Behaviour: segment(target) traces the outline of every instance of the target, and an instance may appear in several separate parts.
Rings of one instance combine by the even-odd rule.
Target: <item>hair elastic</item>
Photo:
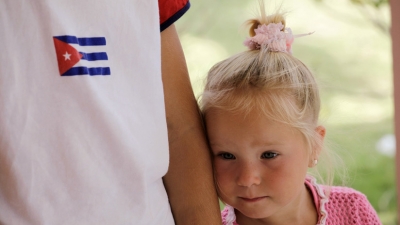
[[[284,52],[292,54],[291,46],[295,38],[303,36],[310,35],[315,32],[306,33],[306,34],[293,35],[290,28],[285,29],[287,32],[282,31],[284,28],[284,25],[280,22],[278,23],[269,23],[268,25],[262,24],[258,25],[258,27],[254,30],[255,34],[253,37],[249,37],[244,41],[244,45],[248,47],[251,50],[261,49],[261,46],[268,46],[269,50],[275,52]]]

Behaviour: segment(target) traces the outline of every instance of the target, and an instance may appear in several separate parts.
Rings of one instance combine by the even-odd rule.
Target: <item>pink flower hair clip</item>
[[[255,36],[246,38],[243,44],[251,50],[261,49],[261,46],[268,46],[269,50],[275,52],[284,52],[292,54],[291,46],[295,38],[303,36],[310,35],[315,32],[306,33],[306,34],[293,35],[290,28],[286,28],[287,32],[281,31],[284,27],[281,22],[278,23],[271,23],[267,25],[263,24],[258,26],[255,30]]]

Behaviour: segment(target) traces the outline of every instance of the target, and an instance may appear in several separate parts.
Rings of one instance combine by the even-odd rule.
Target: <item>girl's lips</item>
[[[256,202],[264,199],[268,197],[264,196],[261,196],[263,197],[250,198],[240,197],[239,198],[247,202]]]

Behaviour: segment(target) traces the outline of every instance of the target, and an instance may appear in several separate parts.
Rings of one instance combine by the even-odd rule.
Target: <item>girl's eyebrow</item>
[[[218,143],[209,143],[210,147],[214,149],[215,148],[219,149],[220,148],[227,148],[223,146],[225,145],[223,145]]]
[[[268,146],[281,145],[285,143],[283,141],[275,140],[264,140],[256,143],[252,143],[253,147],[255,145],[264,146]]]

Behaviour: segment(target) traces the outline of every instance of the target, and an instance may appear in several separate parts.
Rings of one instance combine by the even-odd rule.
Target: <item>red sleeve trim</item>
[[[189,0],[158,0],[159,5],[160,23],[160,31],[164,30],[179,19],[182,15],[186,13],[186,11],[190,8],[190,4]]]

